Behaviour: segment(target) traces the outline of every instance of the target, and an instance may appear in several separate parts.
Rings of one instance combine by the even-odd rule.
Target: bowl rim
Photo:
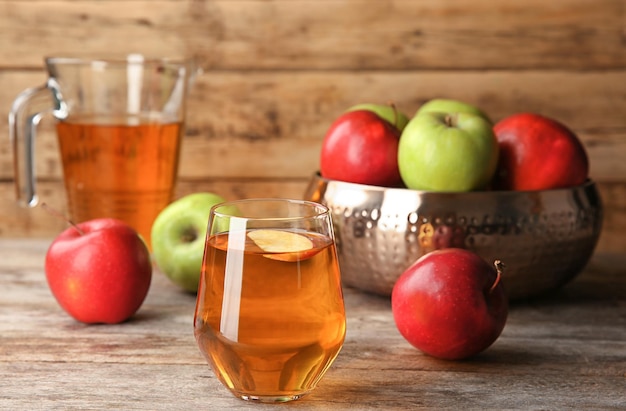
[[[545,190],[489,190],[491,189],[468,191],[435,191],[417,190],[404,187],[387,187],[363,184],[330,179],[322,176],[319,170],[314,172],[311,180],[321,181],[327,184],[331,183],[345,185],[349,187],[376,192],[397,191],[414,193],[420,195],[445,195],[454,196],[471,194],[476,196],[485,195],[511,196],[518,195],[546,194],[551,193],[566,193],[580,190],[584,190],[595,187],[597,184],[594,180],[588,177],[585,182],[579,185]]]

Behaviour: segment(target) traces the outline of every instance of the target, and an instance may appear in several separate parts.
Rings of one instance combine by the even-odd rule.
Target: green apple
[[[452,113],[425,112],[416,115],[406,126],[401,136],[398,149],[398,165],[402,179],[408,188],[418,190],[459,192],[476,190],[485,188],[495,174],[498,158],[498,143],[490,123],[483,118],[473,114],[456,112]]]
[[[459,112],[477,115],[485,119],[491,124],[493,123],[487,114],[477,107],[473,105],[460,101],[452,99],[446,99],[441,98],[430,100],[422,105],[417,111],[416,115],[425,112],[431,112],[452,113]]]
[[[209,213],[212,206],[225,201],[221,196],[211,193],[201,192],[185,196],[169,204],[157,217],[152,226],[151,235],[154,261],[158,267],[173,283],[190,292],[197,292],[204,249]]]
[[[407,116],[396,108],[393,104],[387,105],[374,104],[368,103],[360,104],[351,107],[346,111],[368,110],[373,112],[396,127],[400,132],[404,129],[409,120]]]

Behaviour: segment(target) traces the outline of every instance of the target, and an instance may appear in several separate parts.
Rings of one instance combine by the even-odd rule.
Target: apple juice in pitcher
[[[177,175],[182,126],[181,121],[169,122],[144,116],[105,117],[101,116],[75,116],[56,124],[69,210],[74,220],[81,221],[102,217],[111,217],[125,221],[141,234],[150,246],[150,232],[153,221],[159,213],[172,200]]]
[[[236,395],[248,399],[262,397],[294,399],[313,389],[340,351],[345,335],[345,316],[336,251],[332,238],[322,234],[297,230],[283,232],[301,237],[310,244],[304,251],[282,251],[278,248],[260,247],[254,232],[273,231],[248,229],[234,240],[231,232],[208,236],[206,246],[195,317],[195,333],[200,349],[222,383]]]
[[[173,198],[185,118],[188,89],[199,70],[194,59],[161,57],[150,57],[135,53],[102,57],[81,53],[80,55],[48,56],[44,60],[48,77],[44,84],[23,90],[14,100],[9,115],[9,135],[12,147],[17,202],[24,207],[36,207],[41,201],[36,192],[35,145],[38,126],[42,117],[51,115],[57,124],[57,137],[60,151],[70,219],[77,223],[96,218],[116,218],[122,220],[139,232],[149,247],[151,226],[155,217]]]

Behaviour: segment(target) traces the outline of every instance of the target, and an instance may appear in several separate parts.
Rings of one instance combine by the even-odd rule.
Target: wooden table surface
[[[118,325],[83,325],[71,319],[59,307],[47,288],[43,268],[44,256],[50,241],[0,239],[0,410],[70,409],[189,410],[318,409],[322,410],[497,409],[626,409],[626,255],[596,255],[583,274],[563,289],[548,298],[514,304],[502,335],[491,348],[472,360],[453,362],[437,360],[424,355],[405,342],[395,328],[388,299],[364,294],[350,289],[345,290],[348,330],[345,344],[337,360],[312,394],[288,405],[268,405],[248,403],[233,397],[216,379],[198,351],[191,331],[195,297],[180,291],[157,272],[145,304],[131,321]]]

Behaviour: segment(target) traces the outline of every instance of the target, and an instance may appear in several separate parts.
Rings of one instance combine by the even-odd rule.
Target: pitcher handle
[[[45,85],[28,89],[19,94],[13,102],[9,116],[9,135],[13,152],[14,174],[17,200],[20,205],[31,207],[37,206],[38,198],[36,194],[35,163],[35,156],[34,147],[36,135],[36,128],[44,115],[52,113],[59,119],[67,117],[67,109],[62,99],[55,79],[49,79]]]

